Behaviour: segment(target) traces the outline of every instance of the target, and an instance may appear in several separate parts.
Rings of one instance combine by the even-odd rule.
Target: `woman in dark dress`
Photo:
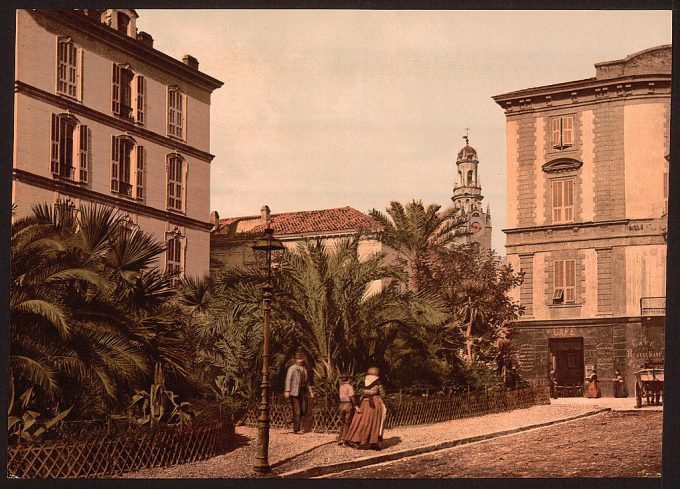
[[[354,446],[364,447],[368,446],[372,449],[380,450],[379,443],[382,439],[386,414],[386,408],[382,400],[385,395],[385,390],[380,381],[377,367],[370,367],[365,378],[359,405],[345,436],[345,440]]]

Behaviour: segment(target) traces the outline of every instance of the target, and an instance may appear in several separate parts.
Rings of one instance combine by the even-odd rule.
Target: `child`
[[[347,443],[344,438],[351,423],[355,409],[358,411],[358,406],[355,406],[354,390],[350,382],[350,374],[346,372],[342,372],[340,378],[341,381],[339,389],[339,410],[342,421],[342,425],[339,433],[338,442],[339,445],[347,446]]]

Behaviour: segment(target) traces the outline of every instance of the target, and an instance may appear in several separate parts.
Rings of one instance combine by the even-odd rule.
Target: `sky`
[[[224,82],[224,86],[213,93],[211,101],[211,206],[222,217],[256,215],[265,203],[275,213],[350,206],[365,213],[374,208],[384,211],[392,199],[405,203],[414,199],[444,207],[451,205],[456,155],[465,143],[463,139],[468,127],[470,144],[477,150],[484,206],[490,205],[493,227],[492,247],[504,256],[506,213],[506,149],[504,112],[490,97],[515,90],[592,77],[595,63],[619,59],[635,52],[672,41],[671,11],[401,11],[310,10],[139,10],[138,29],[152,34],[155,48],[179,59],[187,53],[199,59],[200,70]]]

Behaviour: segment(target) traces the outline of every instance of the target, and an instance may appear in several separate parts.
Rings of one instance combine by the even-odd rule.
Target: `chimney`
[[[261,220],[267,224],[268,225],[271,219],[271,215],[269,207],[265,204],[261,209]]]
[[[153,48],[154,41],[152,36],[146,32],[142,31],[139,31],[137,35],[137,40],[139,41],[143,44],[149,47]]]
[[[213,228],[216,228],[219,224],[219,215],[217,211],[212,211],[210,215],[210,219],[212,224],[213,224]]]
[[[199,63],[197,59],[194,57],[188,54],[186,54],[182,59],[183,63],[187,64],[190,67],[194,69],[198,70]]]

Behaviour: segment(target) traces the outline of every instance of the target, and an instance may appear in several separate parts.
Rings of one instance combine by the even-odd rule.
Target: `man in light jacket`
[[[307,396],[314,397],[309,374],[307,368],[304,366],[305,362],[304,355],[300,352],[295,353],[295,364],[291,365],[287,372],[285,383],[284,398],[290,399],[293,413],[293,425],[294,433],[298,434],[302,434],[301,425],[301,418],[307,414]]]

